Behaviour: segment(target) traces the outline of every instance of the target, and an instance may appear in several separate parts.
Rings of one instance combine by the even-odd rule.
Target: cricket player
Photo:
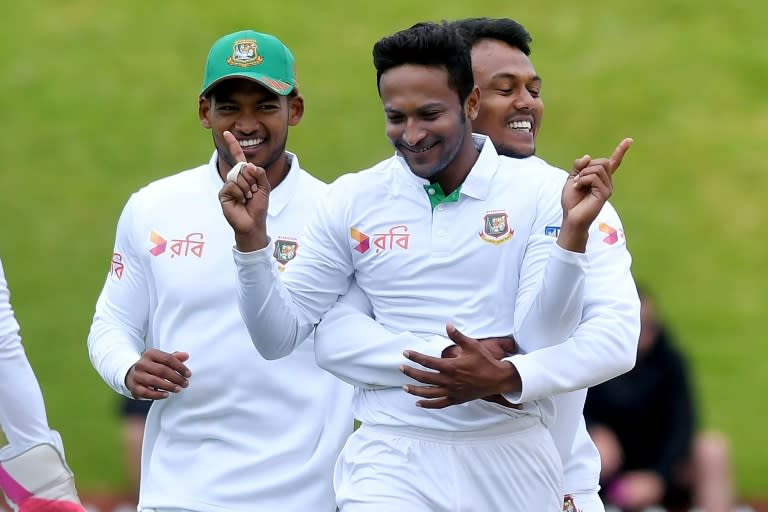
[[[75,489],[73,473],[64,461],[62,440],[58,433],[49,428],[41,389],[25,354],[19,334],[19,329],[10,302],[10,296],[1,261],[0,264],[0,424],[9,444],[0,448],[0,489],[13,510],[47,512],[84,512]]]
[[[605,510],[599,496],[600,457],[584,426],[583,411],[586,388],[625,372],[634,364],[639,330],[639,302],[630,269],[631,259],[623,236],[610,237],[606,225],[621,234],[622,225],[614,209],[607,202],[591,227],[587,249],[590,265],[587,275],[584,319],[567,340],[551,340],[551,348],[531,352],[530,340],[517,338],[523,353],[504,358],[516,369],[513,381],[492,379],[498,363],[460,337],[449,352],[452,358],[432,359],[417,352],[432,353],[427,343],[410,333],[395,334],[356,310],[360,294],[350,294],[324,317],[317,329],[315,339],[318,362],[324,368],[359,388],[408,386],[409,392],[428,399],[419,402],[422,407],[447,407],[473,398],[504,393],[510,405],[552,395],[557,411],[556,419],[550,428],[563,458],[565,505],[583,512],[596,512]],[[472,124],[474,131],[488,135],[500,153],[549,167],[546,163],[533,156],[542,116],[541,81],[529,59],[531,37],[522,25],[510,19],[475,18],[453,22],[471,48],[473,73],[481,92],[479,114]],[[407,352],[411,360],[423,363],[430,370],[440,371],[440,375],[411,368],[402,352]],[[620,152],[628,147],[624,141],[613,156],[613,166],[620,164]],[[467,349],[465,355],[456,357],[458,347]],[[558,225],[548,227],[554,233]],[[372,315],[369,307],[362,310]]]
[[[487,137],[472,135],[470,122],[478,115],[479,91],[473,84],[469,49],[456,31],[445,25],[422,23],[381,40],[373,47],[378,87],[386,118],[386,133],[398,154],[367,170],[341,177],[330,187],[300,241],[300,253],[281,279],[269,256],[271,243],[266,224],[270,191],[264,170],[245,164],[231,173],[219,196],[225,216],[235,231],[240,307],[255,346],[266,358],[279,359],[301,348],[301,342],[354,279],[371,302],[376,320],[394,332],[410,331],[442,351],[446,333],[455,338],[463,331],[473,339],[525,334],[522,338],[565,339],[581,319],[588,228],[613,190],[608,164],[590,165],[585,159],[572,175],[537,163],[500,157]],[[412,398],[400,388],[366,389],[356,396],[356,415],[363,425],[348,440],[336,466],[334,482],[339,509],[345,512],[392,510],[558,510],[562,505],[562,464],[546,425],[551,418],[546,399],[511,408],[481,399],[441,410],[414,407]],[[499,369],[511,379],[512,365],[499,362]],[[548,226],[559,226],[559,235],[551,236]],[[238,146],[230,139],[231,152]]]
[[[147,418],[142,453],[139,511],[168,512],[335,511],[332,474],[336,457],[352,429],[351,387],[316,366],[311,338],[290,356],[278,361],[266,361],[253,347],[238,311],[236,277],[230,249],[234,239],[216,198],[224,179],[237,161],[222,137],[225,131],[233,138],[238,156],[264,169],[274,194],[264,218],[274,236],[269,249],[269,260],[282,270],[291,265],[296,254],[297,238],[318,199],[325,194],[327,186],[303,170],[296,155],[285,150],[289,128],[301,122],[305,103],[297,88],[294,57],[289,49],[275,36],[245,29],[222,37],[210,48],[198,103],[201,126],[211,131],[215,150],[207,163],[149,184],[131,196],[120,217],[108,277],[98,301],[88,340],[91,362],[110,387],[126,396],[154,400]]]

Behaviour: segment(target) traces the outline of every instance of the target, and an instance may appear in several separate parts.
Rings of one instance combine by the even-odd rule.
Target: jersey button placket
[[[450,210],[449,205],[445,204],[439,204],[433,211],[432,240],[432,248],[433,252],[447,252],[451,250],[450,235],[451,231]]]

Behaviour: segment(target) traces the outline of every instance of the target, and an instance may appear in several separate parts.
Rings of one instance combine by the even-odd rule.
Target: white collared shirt
[[[560,226],[562,216],[560,199],[563,181],[562,170],[542,171],[536,163],[499,156],[492,144],[483,137],[475,137],[483,149],[461,188],[459,200],[432,208],[424,186],[428,182],[414,175],[397,155],[363,172],[345,175],[333,183],[301,239],[299,255],[283,275],[284,288],[278,280],[265,250],[248,253],[234,252],[239,274],[241,309],[255,345],[266,357],[279,358],[291,352],[349,285],[352,275],[371,302],[377,322],[394,332],[408,331],[424,339],[434,338],[436,347],[445,347],[445,324],[450,321],[467,335],[478,338],[513,334],[525,342],[525,351],[566,338],[581,317],[582,286],[587,256],[568,252],[558,247],[549,227]],[[356,409],[358,419],[370,424],[407,425],[447,430],[475,430],[491,426],[520,414],[542,414],[535,402],[521,412],[479,400],[438,411],[425,411],[414,406],[414,398],[399,389],[368,390]]]
[[[98,302],[88,342],[92,364],[108,384],[118,392],[129,395],[124,383],[125,374],[147,348],[190,353],[187,365],[192,372],[189,387],[151,405],[143,446],[140,506],[152,508],[179,508],[200,511],[252,511],[255,502],[262,508],[286,511],[336,509],[331,480],[334,461],[352,427],[351,388],[316,366],[311,338],[295,353],[281,361],[265,361],[253,347],[238,310],[235,270],[230,251],[235,237],[222,212],[217,195],[222,186],[215,152],[208,164],[154,182],[132,195],[120,218],[109,274]],[[274,237],[268,256],[275,268],[289,267],[295,254],[298,235],[327,186],[302,170],[294,154],[291,168],[283,182],[272,191],[268,222]]]

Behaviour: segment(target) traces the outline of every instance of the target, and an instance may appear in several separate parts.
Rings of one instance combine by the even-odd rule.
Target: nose
[[[257,116],[247,113],[243,113],[238,116],[235,122],[235,129],[239,132],[246,135],[255,132],[258,128],[260,123]]]
[[[517,110],[530,110],[533,106],[535,100],[528,89],[523,86],[516,96],[514,101],[514,105]]]
[[[409,119],[406,123],[405,130],[403,134],[403,139],[408,145],[413,147],[418,145],[425,137],[426,133],[421,124],[417,119]]]

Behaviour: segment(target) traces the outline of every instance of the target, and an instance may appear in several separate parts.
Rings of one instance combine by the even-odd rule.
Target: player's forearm
[[[446,338],[441,338],[441,342],[431,342],[423,340],[409,333],[394,334],[390,331],[368,316],[348,304],[338,303],[325,315],[315,331],[315,354],[319,366],[342,380],[355,386],[366,389],[381,389],[419,383],[403,374],[399,369],[402,364],[413,364],[403,356],[403,351],[412,350],[439,357],[443,349],[452,343]]]
[[[521,287],[516,302],[514,339],[526,353],[562,342],[571,334],[581,320],[583,311],[585,278],[588,264],[586,255],[567,251],[553,244],[546,254],[546,261],[532,262],[533,255],[527,255],[521,275]],[[544,266],[543,272],[537,269]]]
[[[585,307],[583,319],[571,336],[565,342],[528,353],[509,357],[520,373],[523,385],[521,395],[505,397],[511,401],[519,403],[593,386],[629,371],[635,364],[637,341],[639,334],[639,304],[632,279],[616,280],[613,287],[615,294],[601,288],[592,288]],[[605,301],[595,299],[595,293]]]
[[[312,325],[300,325],[298,315],[290,294],[282,284],[278,276],[271,255],[267,249],[244,253],[234,249],[233,253],[237,271],[238,285],[238,297],[240,312],[255,347],[264,358],[269,360],[281,358],[290,354],[295,348],[311,331]]]
[[[237,250],[244,253],[256,251],[263,249],[269,244],[269,238],[265,230],[260,229],[252,232],[243,232],[235,231],[235,246]]]
[[[585,253],[589,236],[589,225],[585,225],[573,222],[565,218],[562,223],[560,231],[557,240],[557,245],[566,250],[576,253]]]
[[[143,341],[125,332],[120,328],[99,317],[98,313],[91,328],[88,338],[89,357],[94,368],[102,378],[114,391],[125,396],[132,397],[131,393],[125,385],[125,376],[130,367],[138,361],[144,348]]]

